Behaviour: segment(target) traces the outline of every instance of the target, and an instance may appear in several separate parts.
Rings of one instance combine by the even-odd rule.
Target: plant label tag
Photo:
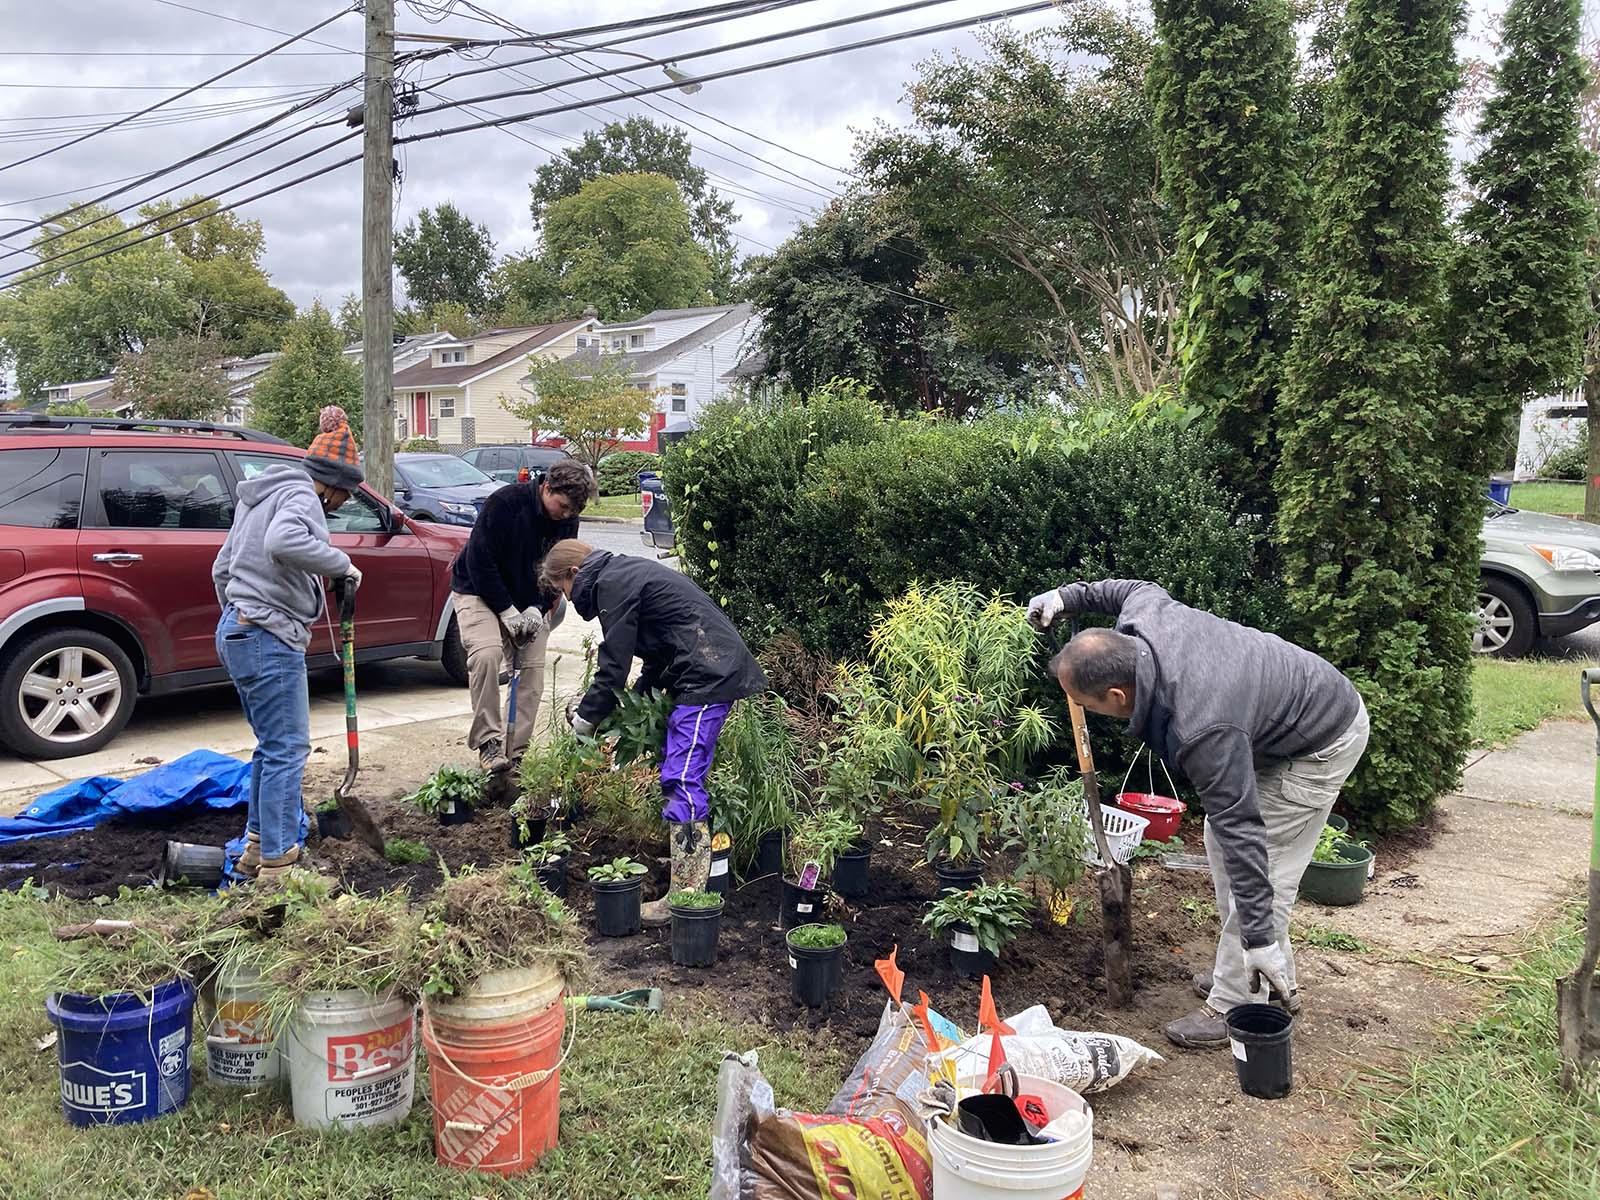
[[[1245,1047],[1241,1042],[1233,1038],[1229,1038],[1230,1046],[1233,1056],[1238,1060],[1242,1062],[1248,1062],[1247,1053]]]
[[[728,858],[713,859],[710,864],[708,876],[713,878],[726,875],[728,871]]]
[[[792,955],[788,959],[788,963],[791,969],[797,969],[797,961]]]
[[[455,815],[457,810],[455,800],[451,800],[446,802],[443,810],[446,815]]]
[[[973,933],[956,930],[951,933],[951,944],[954,949],[965,952],[974,953],[978,952],[980,948],[979,941]]]
[[[1367,872],[1367,878],[1369,881],[1375,877],[1375,863],[1376,861],[1375,856],[1368,859]]]
[[[719,831],[713,835],[711,845],[713,852],[726,851],[731,848],[731,839],[728,833]]]
[[[809,860],[803,867],[798,880],[798,885],[802,890],[809,891],[815,890],[820,874],[820,864]]]
[[[797,914],[808,914],[812,912],[814,907],[811,903],[797,903],[796,908]]]

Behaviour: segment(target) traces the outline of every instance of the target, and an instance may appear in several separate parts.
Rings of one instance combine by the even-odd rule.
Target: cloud
[[[736,202],[747,253],[776,244],[842,185],[835,173],[717,123],[712,117],[828,163],[848,168],[855,132],[881,120],[904,121],[903,93],[918,61],[934,51],[973,50],[972,33],[956,31],[703,85],[697,96],[650,97],[658,112],[639,100],[607,100],[615,114],[686,119],[741,149],[689,130],[698,161]],[[1,80],[0,94],[0,164],[8,163],[167,95],[142,88],[187,86],[273,44],[276,34],[157,2],[110,6],[95,0],[62,0],[30,8],[25,26],[14,18],[4,51],[69,51],[64,56],[0,53]],[[354,79],[360,68],[361,17],[353,13],[292,48],[174,105],[137,127],[117,130],[0,174],[0,237],[30,218],[108,190],[111,181],[153,170],[245,128],[312,90]],[[533,239],[526,186],[538,164],[613,116],[593,110],[548,116],[509,132],[487,129],[403,147],[395,216],[398,229],[422,207],[448,199],[488,226],[502,252],[527,249]],[[360,285],[361,174],[357,163],[240,209],[266,228],[265,267],[300,305],[319,295],[330,306]],[[682,69],[696,74],[992,11],[999,4],[957,0],[917,12],[685,63]],[[673,55],[851,15],[860,9],[841,0],[817,0],[742,20],[630,45],[650,55]],[[286,31],[302,30],[329,14],[337,0],[280,0],[270,5],[194,0],[194,6]],[[521,0],[484,4],[519,23],[554,31],[596,23],[607,9],[568,0],[536,7]],[[215,190],[347,131],[337,123],[180,191]],[[493,26],[456,16],[431,25],[401,0],[396,19],[401,32],[494,38]],[[452,99],[532,85],[499,69],[440,86]],[[426,85],[457,69],[486,64],[452,54],[411,69],[405,77]],[[227,196],[240,197],[360,149],[356,141]],[[490,112],[509,113],[566,103],[565,96],[547,94],[482,104]],[[226,158],[218,157],[117,199],[118,205],[144,200]],[[591,69],[562,60],[523,69],[552,82]],[[460,110],[401,124],[407,130],[473,121],[478,115]],[[360,97],[352,87],[318,107],[331,120]],[[617,81],[628,87],[661,79],[645,69]],[[494,61],[537,56],[538,49],[516,48],[500,51]],[[605,98],[604,84],[575,86],[584,97]],[[31,198],[70,189],[74,194],[51,201]],[[1031,28],[1051,19],[1046,13],[1023,22]],[[624,59],[597,55],[608,67]]]

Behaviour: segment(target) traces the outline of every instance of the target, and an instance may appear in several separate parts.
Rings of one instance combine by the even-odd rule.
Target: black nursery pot
[[[545,839],[549,818],[542,816],[527,819],[527,835],[521,832],[521,823],[513,813],[510,828],[509,839],[513,848],[521,850],[536,844]]]
[[[691,908],[669,905],[671,916],[671,956],[674,964],[692,967],[709,967],[715,962],[722,910],[721,904],[713,908]]]
[[[813,1009],[824,1007],[838,986],[842,975],[842,956],[845,944],[825,949],[799,947],[788,941],[787,945],[791,974],[792,996],[798,1001]]]
[[[603,936],[614,937],[627,936],[640,932],[641,925],[642,879],[636,878],[620,883],[592,883],[598,932]]]
[[[851,848],[837,857],[833,872],[833,887],[842,897],[857,898],[866,895],[869,889],[869,874],[871,851],[870,845],[863,844]]]
[[[331,808],[318,810],[316,815],[318,834],[322,839],[345,839],[351,835],[352,827],[348,815],[340,808],[336,806]]]
[[[1233,1050],[1234,1064],[1242,1091],[1247,1095],[1270,1100],[1286,1097],[1292,1089],[1292,1036],[1294,1020],[1290,1012],[1272,1005],[1248,1004],[1231,1008],[1224,1020]]]
[[[964,924],[957,924],[950,928],[950,963],[956,972],[969,978],[976,978],[994,972],[996,961],[995,956],[981,947],[971,927]]]
[[[554,860],[535,867],[535,874],[542,886],[554,895],[564,898],[567,893],[567,874],[568,858],[564,855]]]
[[[449,801],[438,811],[438,821],[441,826],[451,826],[465,824],[470,822],[474,819],[473,806],[467,803],[454,801]]]
[[[782,870],[785,839],[785,831],[774,828],[761,835],[758,842],[758,851],[755,865],[756,875],[779,874]]]
[[[825,896],[825,889],[803,889],[796,883],[786,879],[782,882],[782,898],[780,910],[780,928],[787,931],[798,925],[817,922],[821,918]]]
[[[729,889],[731,858],[732,851],[731,847],[721,850],[712,850],[706,891],[725,896]]]
[[[954,865],[944,858],[933,863],[933,867],[939,886],[937,898],[941,898],[946,894],[964,892],[981,883],[983,867],[982,862],[971,862],[960,865]]]

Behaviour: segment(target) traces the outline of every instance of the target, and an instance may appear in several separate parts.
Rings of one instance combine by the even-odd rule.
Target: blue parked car
[[[395,455],[395,501],[404,513],[416,520],[464,526],[474,525],[485,498],[504,485],[457,456],[443,453],[403,452]]]

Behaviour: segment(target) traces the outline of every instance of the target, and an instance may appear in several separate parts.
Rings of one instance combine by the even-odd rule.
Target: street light
[[[682,72],[673,63],[663,65],[663,70],[669,79],[680,84],[679,90],[688,95],[694,95],[701,90],[702,84],[686,73]]]
[[[699,92],[703,85],[691,75],[678,68],[674,62],[661,63],[664,74],[671,80],[679,85],[677,90],[687,95],[693,95]],[[582,52],[619,55],[636,58],[646,63],[655,65],[657,60],[647,55],[632,51],[608,47],[583,47],[573,47],[571,52],[578,55]]]

